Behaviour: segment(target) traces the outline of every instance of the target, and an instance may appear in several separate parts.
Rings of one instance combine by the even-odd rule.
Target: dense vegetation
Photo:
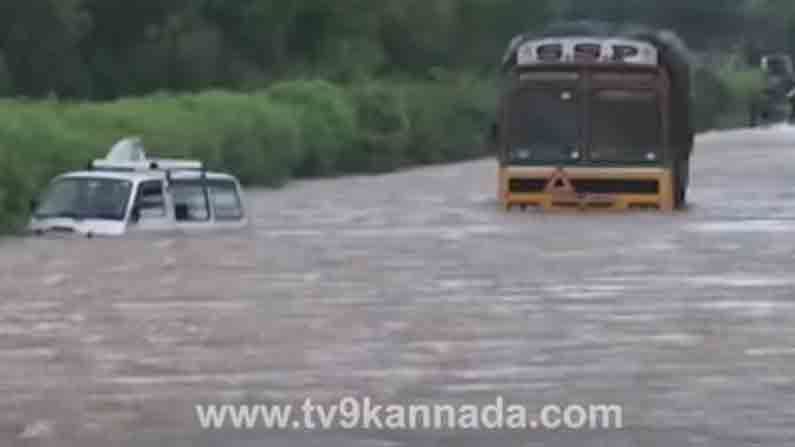
[[[233,170],[247,184],[277,186],[292,177],[323,176],[354,172],[386,172],[407,165],[459,160],[481,155],[480,139],[484,122],[488,122],[495,91],[489,83],[461,78],[432,82],[369,81],[342,86],[325,81],[284,81],[253,93],[211,91],[195,94],[158,94],[109,102],[64,103],[53,100],[35,101],[0,100],[0,227],[10,228],[18,225],[28,209],[28,201],[48,178],[64,170],[81,169],[92,159],[105,154],[110,144],[126,135],[144,135],[147,148],[157,156],[201,158],[212,168]]]
[[[491,80],[506,43],[514,35],[557,19],[594,18],[671,28],[684,37],[693,49],[699,66],[695,73],[697,119],[700,129],[733,125],[743,121],[747,100],[759,86],[759,74],[753,68],[762,52],[787,51],[795,45],[795,4],[790,0],[588,0],[50,0],[5,0],[0,3],[0,98],[0,156],[0,226],[13,225],[26,210],[28,199],[53,173],[80,166],[122,136],[141,135],[157,155],[199,156],[220,167],[233,170],[249,183],[274,185],[291,177],[388,170],[410,164],[461,159],[481,154],[479,142],[495,98]]]
[[[795,44],[795,4],[789,0],[588,0],[66,0],[5,0],[0,3],[0,94],[40,97],[54,94],[60,97],[106,99],[143,94],[158,90],[194,90],[217,87],[248,89],[266,86],[275,79],[311,76],[343,81],[361,77],[400,75],[424,78],[435,68],[489,73],[508,40],[515,34],[559,18],[596,18],[643,23],[675,29],[699,52],[740,54],[752,62],[760,51],[786,50]]]

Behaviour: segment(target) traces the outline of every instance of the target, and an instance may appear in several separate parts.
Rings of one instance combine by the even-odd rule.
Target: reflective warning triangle
[[[557,168],[557,169],[545,187],[545,193],[566,194],[575,194],[576,191],[568,176],[562,168]]]

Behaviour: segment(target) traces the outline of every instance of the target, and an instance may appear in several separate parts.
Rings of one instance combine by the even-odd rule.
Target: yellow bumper
[[[619,168],[597,167],[500,167],[499,172],[499,200],[507,211],[515,206],[536,208],[547,211],[588,210],[621,211],[636,209],[654,209],[662,211],[673,211],[675,206],[674,193],[674,182],[671,170],[663,168]],[[631,187],[626,191],[621,190],[622,185],[631,185],[641,181],[646,185],[656,182],[656,188],[652,191],[634,192]],[[585,191],[580,185],[609,184],[609,193]],[[536,186],[529,188],[518,188],[513,186],[524,181]]]

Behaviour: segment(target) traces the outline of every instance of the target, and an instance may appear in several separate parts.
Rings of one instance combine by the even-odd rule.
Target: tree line
[[[513,35],[535,29],[551,21],[584,18],[638,23],[669,28],[679,33],[698,53],[739,55],[752,64],[762,52],[787,51],[795,46],[795,2],[788,0],[588,0],[321,0],[5,0],[0,3],[0,96],[51,97],[102,100],[161,91],[194,91],[212,88],[243,90],[258,89],[280,80],[301,77],[315,77],[344,82],[365,78],[425,79],[447,71],[488,75],[493,72],[505,46]]]

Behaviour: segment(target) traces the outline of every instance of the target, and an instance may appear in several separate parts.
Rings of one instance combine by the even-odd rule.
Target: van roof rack
[[[122,139],[112,147],[105,159],[97,159],[92,161],[89,165],[89,170],[116,171],[129,172],[159,170],[160,171],[206,171],[205,166],[201,161],[195,160],[160,159],[149,159],[146,154],[141,139],[136,137]]]
[[[188,171],[192,170],[197,171],[205,170],[203,163],[199,161],[189,160],[181,160],[153,159],[141,161],[129,161],[127,162],[98,159],[91,163],[91,170],[118,171],[127,171],[131,172],[156,170],[163,171]]]

